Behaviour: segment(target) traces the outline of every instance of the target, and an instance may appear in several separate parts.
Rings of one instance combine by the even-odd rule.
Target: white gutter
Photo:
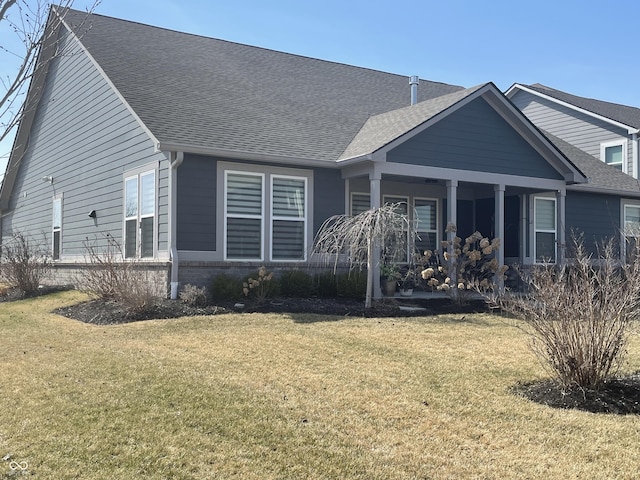
[[[178,276],[179,266],[178,253],[176,244],[177,234],[177,169],[184,160],[184,153],[180,151],[170,153],[169,186],[169,219],[168,240],[171,264],[170,285],[170,298],[175,301],[178,297],[178,291],[179,285]]]

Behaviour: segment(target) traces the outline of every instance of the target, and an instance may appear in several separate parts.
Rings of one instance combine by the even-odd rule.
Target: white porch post
[[[374,267],[372,272],[368,273],[373,275],[373,298],[378,299],[382,298],[382,295],[380,281],[380,266],[379,262],[381,254],[381,247],[377,241],[374,245],[372,254]],[[381,183],[381,174],[373,172],[369,174],[370,184],[370,209],[376,209],[381,207],[381,191],[380,187]]]
[[[494,216],[495,220],[494,231],[495,237],[500,239],[500,245],[497,251],[495,251],[495,257],[498,263],[499,268],[503,267],[505,260],[504,256],[505,228],[505,214],[504,210],[505,203],[504,199],[505,189],[505,185],[499,184],[494,186],[495,210]],[[502,290],[504,287],[504,279],[500,276],[498,279],[498,289]]]
[[[556,265],[562,265],[565,260],[566,238],[565,223],[565,209],[566,189],[556,191],[556,219],[557,241],[557,252]]]
[[[457,226],[457,194],[458,180],[449,180],[446,182],[447,194],[447,228],[451,225]],[[448,229],[446,237],[449,244],[447,251],[449,256],[448,269],[450,281],[450,285],[455,289],[457,289],[457,277],[455,269],[455,263],[453,242],[457,232]],[[458,290],[454,290],[454,296],[456,291]]]

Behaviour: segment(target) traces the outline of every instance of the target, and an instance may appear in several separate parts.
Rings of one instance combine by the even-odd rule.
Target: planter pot
[[[390,297],[395,295],[397,284],[395,280],[389,280],[385,279],[382,283],[382,288],[384,296]]]
[[[412,296],[413,292],[413,288],[408,288],[406,289],[401,289],[400,291],[400,295],[404,297],[407,297]]]

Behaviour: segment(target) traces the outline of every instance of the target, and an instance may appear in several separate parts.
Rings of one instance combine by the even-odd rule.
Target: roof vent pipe
[[[413,105],[417,104],[418,100],[418,90],[419,80],[418,76],[414,75],[410,77],[411,95],[411,105]]]

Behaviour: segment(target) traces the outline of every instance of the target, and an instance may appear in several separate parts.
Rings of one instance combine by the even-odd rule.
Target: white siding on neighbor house
[[[618,140],[627,139],[626,165],[628,174],[633,174],[632,157],[632,146],[631,137],[626,130],[599,119],[544,98],[519,90],[510,100],[538,127],[545,130],[597,158],[601,158],[601,144]]]
[[[63,194],[62,259],[83,255],[83,240],[101,237],[106,232],[121,242],[123,229],[123,173],[145,165],[158,169],[158,250],[161,256],[166,256],[168,236],[168,160],[164,154],[155,152],[153,141],[83,51],[74,44],[69,53],[53,60],[50,66],[47,80],[30,135],[29,146],[20,166],[10,203],[9,213],[3,220],[3,235],[7,236],[16,231],[27,232],[32,236],[42,238],[42,232],[50,237],[53,196]],[[43,182],[43,176],[53,176],[53,184]],[[96,210],[97,219],[88,217],[90,210]]]

